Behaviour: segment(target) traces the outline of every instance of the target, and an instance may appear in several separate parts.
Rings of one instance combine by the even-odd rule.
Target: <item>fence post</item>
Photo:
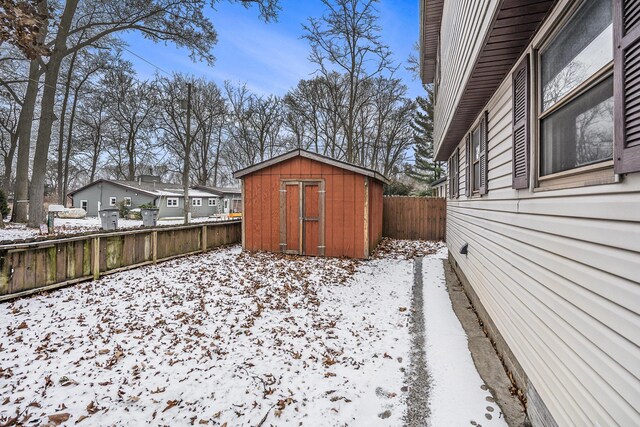
[[[154,230],[152,233],[151,238],[152,256],[152,260],[155,265],[157,262],[157,231]]]
[[[94,280],[98,280],[100,277],[100,237],[95,237],[93,240],[93,264],[92,268],[93,276]]]
[[[201,248],[202,252],[205,252],[207,248],[207,226],[205,225],[202,226],[201,241]]]

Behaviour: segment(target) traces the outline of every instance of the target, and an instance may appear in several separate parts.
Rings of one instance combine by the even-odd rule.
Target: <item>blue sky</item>
[[[283,95],[301,79],[310,78],[317,67],[308,61],[309,47],[306,40],[301,39],[303,32],[302,26],[310,16],[318,17],[323,14],[324,6],[320,0],[279,0],[282,8],[277,22],[265,23],[258,18],[257,8],[247,10],[239,4],[218,3],[216,10],[207,11],[218,33],[218,44],[212,49],[217,61],[213,66],[203,63],[195,63],[190,60],[186,50],[178,49],[172,45],[154,44],[134,32],[123,36],[129,45],[128,49],[168,72],[180,72],[208,78],[220,84],[227,80],[237,83],[246,83],[251,90],[262,95],[272,94]],[[423,88],[404,67],[419,33],[418,17],[419,0],[382,0],[378,5],[383,40],[394,53],[394,60],[403,64],[396,74],[409,88],[409,96],[423,95]],[[126,51],[122,55],[132,63],[141,78],[151,78],[156,72],[156,68]]]

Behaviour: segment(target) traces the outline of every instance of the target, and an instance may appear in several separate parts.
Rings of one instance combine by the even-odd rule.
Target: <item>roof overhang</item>
[[[329,157],[314,153],[301,149],[297,149],[290,152],[286,153],[237,171],[233,173],[233,177],[237,179],[265,168],[298,156],[316,161],[367,176],[371,177],[380,181],[385,184],[389,184],[389,179],[376,171],[334,159]]]
[[[453,119],[445,133],[436,153],[435,160],[442,161],[447,160],[485,106],[514,65],[555,4],[557,0],[502,0],[493,19],[491,25],[458,104],[453,115]],[[429,45],[435,42],[429,41]]]
[[[430,84],[434,82],[437,61],[437,57],[444,0],[421,0],[420,3],[420,56],[420,74],[423,84]]]
[[[75,190],[68,192],[67,196],[73,197],[74,194],[78,192],[93,186],[100,183],[107,183],[123,188],[131,190],[148,195],[157,198],[158,194],[149,191],[124,184],[114,180],[104,179],[99,179],[94,181]]]

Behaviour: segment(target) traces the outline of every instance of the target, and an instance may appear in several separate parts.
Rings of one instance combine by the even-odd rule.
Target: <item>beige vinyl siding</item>
[[[489,193],[481,198],[466,199],[464,191],[464,141],[460,141],[461,159],[461,191],[459,199],[448,201],[447,242],[450,251],[533,385],[560,426],[601,425],[640,425],[640,173],[626,175],[620,183],[569,189],[536,192],[512,189],[512,119],[511,78],[509,74],[489,102],[488,179]],[[458,253],[464,243],[470,244],[467,257]]]
[[[445,1],[442,18],[440,54],[440,84],[438,88],[435,109],[434,134],[434,140],[438,146],[451,123],[455,112],[455,108],[464,90],[464,83],[469,77],[475,62],[479,54],[485,36],[500,2],[493,0],[458,0],[454,1]]]

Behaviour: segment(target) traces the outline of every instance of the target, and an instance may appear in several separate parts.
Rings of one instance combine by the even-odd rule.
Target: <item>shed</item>
[[[242,197],[243,209],[242,238],[243,248],[250,251],[267,251],[316,256],[367,258],[382,238],[383,184],[389,181],[378,172],[307,151],[298,149],[235,172],[233,177],[242,179]]]

